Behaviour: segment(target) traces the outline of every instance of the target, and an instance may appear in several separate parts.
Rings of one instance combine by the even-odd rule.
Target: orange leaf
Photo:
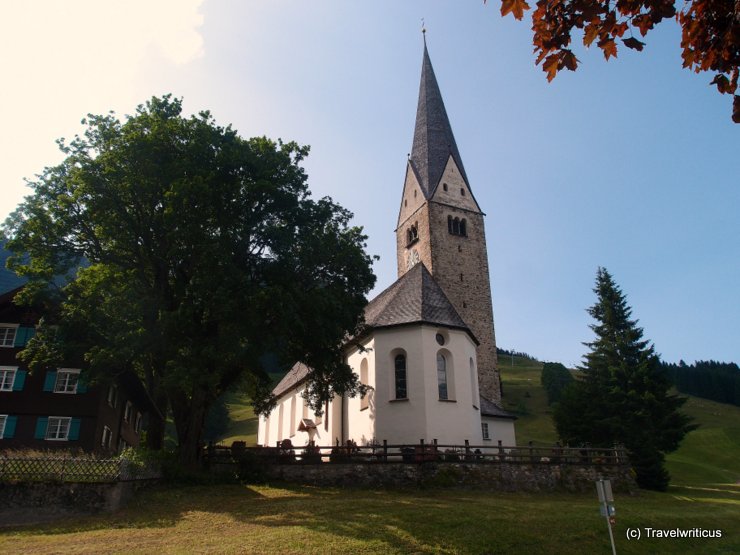
[[[719,92],[723,94],[727,93],[731,91],[730,83],[726,76],[718,73],[710,83],[717,86]]]
[[[519,20],[523,19],[524,11],[529,9],[530,7],[525,0],[502,0],[501,11],[502,17],[510,13],[514,14],[515,19]]]
[[[617,45],[613,39],[601,39],[597,44],[603,51],[606,61],[612,56],[617,57]]]
[[[634,49],[638,51],[642,51],[645,43],[638,40],[633,37],[628,38],[621,41],[629,48]]]
[[[556,76],[558,69],[558,54],[552,54],[548,56],[543,64],[543,69],[547,74],[547,79],[549,83],[552,79]]]
[[[593,23],[589,23],[585,28],[584,32],[583,43],[586,47],[590,46],[595,39],[598,35],[599,30],[599,26]]]
[[[562,54],[562,65],[569,70],[574,71],[576,70],[578,61],[574,54],[570,51],[564,51]]]

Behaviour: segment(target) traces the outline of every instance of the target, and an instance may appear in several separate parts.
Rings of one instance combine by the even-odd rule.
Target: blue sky
[[[575,49],[582,65],[577,72],[563,72],[549,85],[532,54],[530,23],[500,18],[497,2],[381,1],[368,3],[331,1],[140,0],[111,4],[90,0],[59,2],[39,0],[0,7],[0,57],[6,86],[0,92],[0,109],[5,132],[0,140],[0,212],[7,215],[27,192],[22,181],[59,160],[53,140],[80,132],[79,121],[87,112],[128,114],[152,95],[172,93],[183,98],[186,111],[210,110],[220,124],[231,124],[244,136],[265,135],[312,145],[306,167],[314,196],[328,195],[352,211],[369,236],[369,251],[382,257],[375,267],[379,292],[396,279],[394,231],[408,152],[411,147],[422,56],[421,19],[426,20],[428,47],[472,189],[485,213],[497,340],[500,346],[573,365],[579,362],[591,335],[586,308],[594,302],[592,288],[598,265],[607,267],[624,291],[647,336],[667,361],[707,359],[740,361],[740,127],[730,121],[731,101],[708,85],[712,77],[681,70],[678,26],[670,21],[646,38],[647,46],[641,55],[621,48],[619,59],[606,63],[598,50]]]

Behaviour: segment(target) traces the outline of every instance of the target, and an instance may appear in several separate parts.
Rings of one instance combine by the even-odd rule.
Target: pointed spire
[[[452,131],[428,52],[424,32],[424,49],[418,105],[413,143],[410,161],[415,170],[420,181],[421,188],[426,198],[430,198],[439,182],[450,155],[455,161],[465,182],[469,185],[458,149]]]

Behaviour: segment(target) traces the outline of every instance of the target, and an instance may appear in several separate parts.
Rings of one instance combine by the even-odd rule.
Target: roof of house
[[[431,197],[442,176],[450,155],[453,157],[466,184],[469,184],[456,143],[425,43],[415,128],[411,154],[409,161],[417,175],[421,189],[426,199]]]
[[[517,419],[516,415],[513,414],[506,411],[491,401],[484,397],[480,395],[480,407],[481,415],[484,416],[512,419]]]
[[[296,362],[293,366],[277,385],[273,390],[273,394],[277,397],[282,395],[306,379],[311,370],[311,368],[300,362]]]
[[[451,303],[424,264],[420,262],[408,271],[389,287],[368,303],[365,312],[365,322],[369,328],[382,328],[410,324],[423,323],[459,329],[467,331],[477,344],[477,339]]]
[[[6,268],[7,259],[11,256],[12,252],[3,247],[5,245],[0,243],[0,294],[2,294],[18,289],[28,281],[27,278],[21,277],[10,270]]]

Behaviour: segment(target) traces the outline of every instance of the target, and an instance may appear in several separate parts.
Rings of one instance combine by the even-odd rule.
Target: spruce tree
[[[587,310],[597,323],[590,325],[596,336],[594,340],[585,344],[590,349],[581,368],[583,378],[575,382],[564,393],[554,413],[556,427],[561,438],[571,445],[589,443],[595,446],[609,446],[619,442],[626,447],[635,471],[637,484],[643,488],[665,490],[670,478],[664,464],[664,454],[675,450],[686,433],[695,427],[689,423],[690,418],[678,411],[686,399],[669,393],[671,384],[651,343],[643,337],[643,331],[631,317],[632,313],[624,295],[605,268],[598,268],[595,290],[597,302]]]

